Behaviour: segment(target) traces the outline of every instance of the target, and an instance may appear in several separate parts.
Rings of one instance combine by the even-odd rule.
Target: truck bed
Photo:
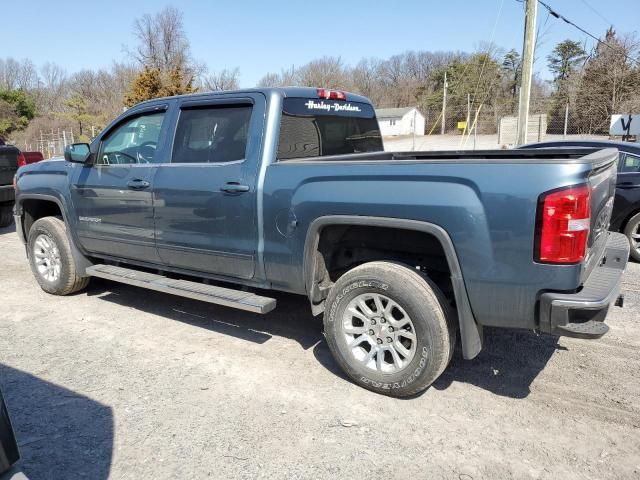
[[[268,167],[265,180],[265,225],[271,225],[287,211],[295,212],[297,228],[304,232],[320,215],[402,218],[441,226],[450,236],[458,256],[476,318],[488,326],[535,328],[533,309],[542,290],[576,291],[598,261],[606,244],[606,235],[593,235],[589,242],[590,253],[583,263],[572,265],[552,265],[536,262],[534,242],[540,194],[564,187],[586,183],[591,184],[592,231],[603,230],[599,225],[607,223],[615,185],[617,150],[558,149],[554,150],[506,150],[463,152],[385,152],[318,157],[277,162]],[[303,282],[300,270],[287,259],[302,257],[302,241],[289,241],[281,245],[280,233],[266,228],[265,257],[269,279],[279,288],[296,291]],[[513,282],[516,277],[527,281]]]
[[[305,158],[287,160],[286,163],[305,162],[359,162],[374,161],[378,162],[391,161],[427,161],[431,163],[537,163],[585,163],[592,162],[594,158],[588,156],[597,152],[604,152],[597,156],[609,157],[613,149],[581,148],[570,149],[564,148],[555,148],[553,149],[486,150],[466,151],[423,151],[360,153],[355,154],[309,157]]]

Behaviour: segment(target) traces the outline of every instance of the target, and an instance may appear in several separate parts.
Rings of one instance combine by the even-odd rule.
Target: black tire
[[[13,222],[14,217],[13,216],[13,207],[10,205],[0,206],[0,228],[10,226]]]
[[[340,277],[330,292],[324,317],[325,335],[330,349],[337,363],[355,383],[375,392],[395,397],[405,397],[414,395],[426,389],[440,376],[449,363],[455,343],[456,331],[454,321],[455,317],[439,288],[429,279],[410,267],[393,262],[377,261],[364,264],[349,271]],[[344,315],[351,301],[357,302],[371,294],[379,294],[385,311],[392,302],[402,308],[412,323],[409,332],[414,331],[415,348],[411,340],[408,349],[413,349],[414,354],[403,359],[405,365],[392,372],[384,372],[382,367],[366,364],[368,356],[362,351],[358,352],[360,356],[365,355],[365,359],[358,360],[347,342],[360,338],[353,335],[348,341],[345,324],[358,320],[359,316]],[[375,330],[368,330],[365,336],[379,343],[387,333],[370,334]],[[368,344],[372,350],[377,346],[365,339],[357,348],[366,351]],[[395,357],[383,352],[382,359],[390,358],[395,365]],[[372,298],[370,311],[378,308]],[[397,339],[385,338],[395,346]],[[377,363],[379,353],[375,353]],[[381,343],[379,348],[386,348]]]
[[[31,269],[38,283],[44,291],[56,295],[67,295],[79,291],[86,287],[89,281],[89,277],[82,277],[78,275],[68,239],[64,222],[59,217],[45,217],[34,222],[28,234],[28,256]],[[45,277],[37,268],[35,256],[36,241],[42,235],[56,247],[58,255],[60,268],[58,276],[52,280]]]
[[[637,262],[640,262],[640,239],[633,239],[631,235],[637,234],[640,221],[640,213],[637,213],[629,219],[626,225],[623,234],[628,238],[630,245],[630,254],[631,258]]]

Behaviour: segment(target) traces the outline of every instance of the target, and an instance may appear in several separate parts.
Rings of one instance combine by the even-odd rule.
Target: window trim
[[[129,167],[157,165],[157,163],[153,162],[143,164],[139,163],[123,164],[109,164],[97,163],[102,155],[104,146],[104,141],[116,130],[124,124],[135,118],[152,115],[158,113],[163,113],[163,117],[158,140],[158,147],[162,138],[163,130],[167,124],[168,112],[168,104],[163,104],[161,105],[156,105],[137,110],[126,116],[125,116],[118,120],[106,130],[100,136],[96,155],[91,165],[95,167],[104,167],[125,166]]]
[[[635,174],[640,173],[640,167],[636,170],[625,170],[627,157],[630,156],[634,158],[634,159],[638,159],[640,165],[640,154],[632,153],[625,151],[620,151],[620,156],[619,163],[619,167],[618,172],[622,174]]]
[[[213,108],[229,106],[248,106],[252,109],[249,121],[250,125],[255,111],[255,102],[253,98],[247,97],[234,97],[232,98],[204,99],[192,100],[186,100],[179,104],[177,108],[177,116],[173,126],[173,131],[169,148],[169,162],[161,165],[168,166],[224,166],[244,163],[247,159],[247,152],[249,145],[249,134],[247,140],[245,147],[245,153],[244,158],[225,162],[174,162],[173,157],[175,141],[183,110],[191,110]]]

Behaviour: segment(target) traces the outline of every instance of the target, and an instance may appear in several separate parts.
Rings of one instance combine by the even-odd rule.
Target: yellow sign
[[[457,128],[462,130],[466,129],[467,125],[467,122],[465,121],[461,121],[457,122]]]

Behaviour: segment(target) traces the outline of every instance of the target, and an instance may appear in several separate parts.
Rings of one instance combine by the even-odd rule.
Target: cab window
[[[150,114],[137,116],[126,120],[112,131],[103,139],[96,165],[143,164],[157,162],[156,153],[161,129],[164,118],[166,112],[157,112]]]
[[[252,105],[243,104],[237,105],[212,106],[183,109],[180,114],[174,141],[172,157],[172,163],[223,163],[242,160],[245,158],[252,110]]]

